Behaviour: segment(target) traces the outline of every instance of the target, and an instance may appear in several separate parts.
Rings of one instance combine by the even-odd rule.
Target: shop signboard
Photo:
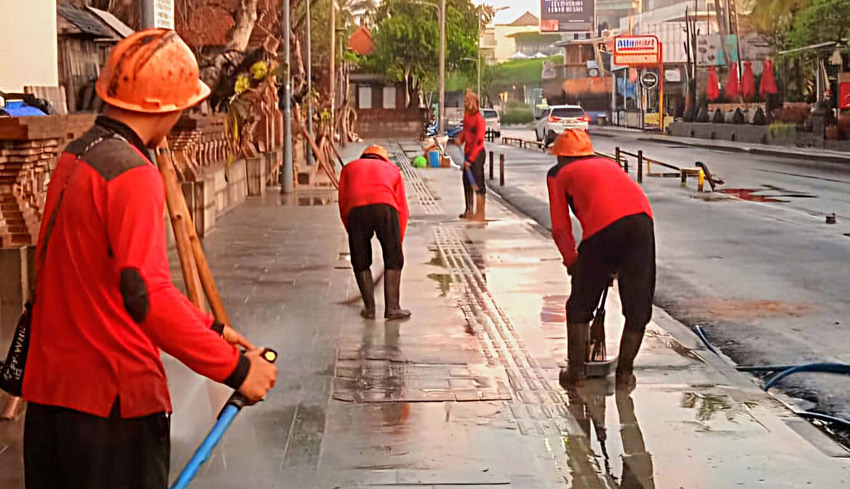
[[[631,35],[629,36],[619,36],[615,39],[614,52],[614,64],[619,65],[637,67],[658,66],[661,62],[662,56],[661,52],[662,50],[661,45],[657,37],[653,35]]]

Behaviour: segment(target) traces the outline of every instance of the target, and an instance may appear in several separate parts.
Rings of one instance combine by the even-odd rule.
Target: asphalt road
[[[631,153],[641,149],[648,157],[682,167],[692,167],[699,160],[727,182],[720,189],[731,193],[696,194],[694,183],[683,189],[677,179],[644,178],[644,188],[651,199],[656,219],[659,273],[656,303],[688,325],[703,325],[711,342],[739,365],[784,365],[811,362],[850,362],[850,300],[850,238],[844,233],[850,233],[850,166],[689,147],[681,144],[645,141],[640,133],[625,133],[612,136],[593,135],[596,150],[611,153],[618,146]],[[548,226],[545,177],[555,158],[541,152],[496,146],[490,149],[507,153],[505,198]],[[850,377],[827,374],[798,374],[783,381],[779,388],[800,400],[803,407],[850,419]],[[505,129],[501,135],[533,139],[533,130]],[[837,224],[826,224],[825,215],[836,213]]]

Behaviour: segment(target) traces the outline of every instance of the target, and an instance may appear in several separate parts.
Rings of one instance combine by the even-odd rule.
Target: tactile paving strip
[[[409,158],[405,152],[395,152],[392,157],[398,164],[402,171],[406,180],[412,188],[417,201],[427,215],[436,215],[443,214],[443,210],[440,204],[419,174],[412,166]]]

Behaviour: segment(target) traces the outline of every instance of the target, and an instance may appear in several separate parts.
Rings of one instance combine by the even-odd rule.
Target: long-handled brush
[[[603,292],[601,300],[596,312],[590,328],[590,349],[589,362],[601,362],[606,360],[606,346],[605,323],[606,310],[605,309],[608,293],[608,287],[606,286]]]
[[[586,364],[586,377],[591,378],[607,377],[613,372],[617,362],[617,358],[607,359],[605,327],[606,306],[609,285],[604,288],[601,300],[596,312],[590,328],[590,338],[588,344],[588,361]]]

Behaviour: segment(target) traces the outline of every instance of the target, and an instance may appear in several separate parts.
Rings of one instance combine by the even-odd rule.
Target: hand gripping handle
[[[244,407],[252,404],[237,390],[230,397],[222,410],[222,412],[229,406],[233,406],[240,410]],[[278,355],[276,351],[270,348],[264,348],[263,352],[261,355],[264,359],[270,363],[275,363],[278,357]],[[220,412],[219,417],[222,416]]]

